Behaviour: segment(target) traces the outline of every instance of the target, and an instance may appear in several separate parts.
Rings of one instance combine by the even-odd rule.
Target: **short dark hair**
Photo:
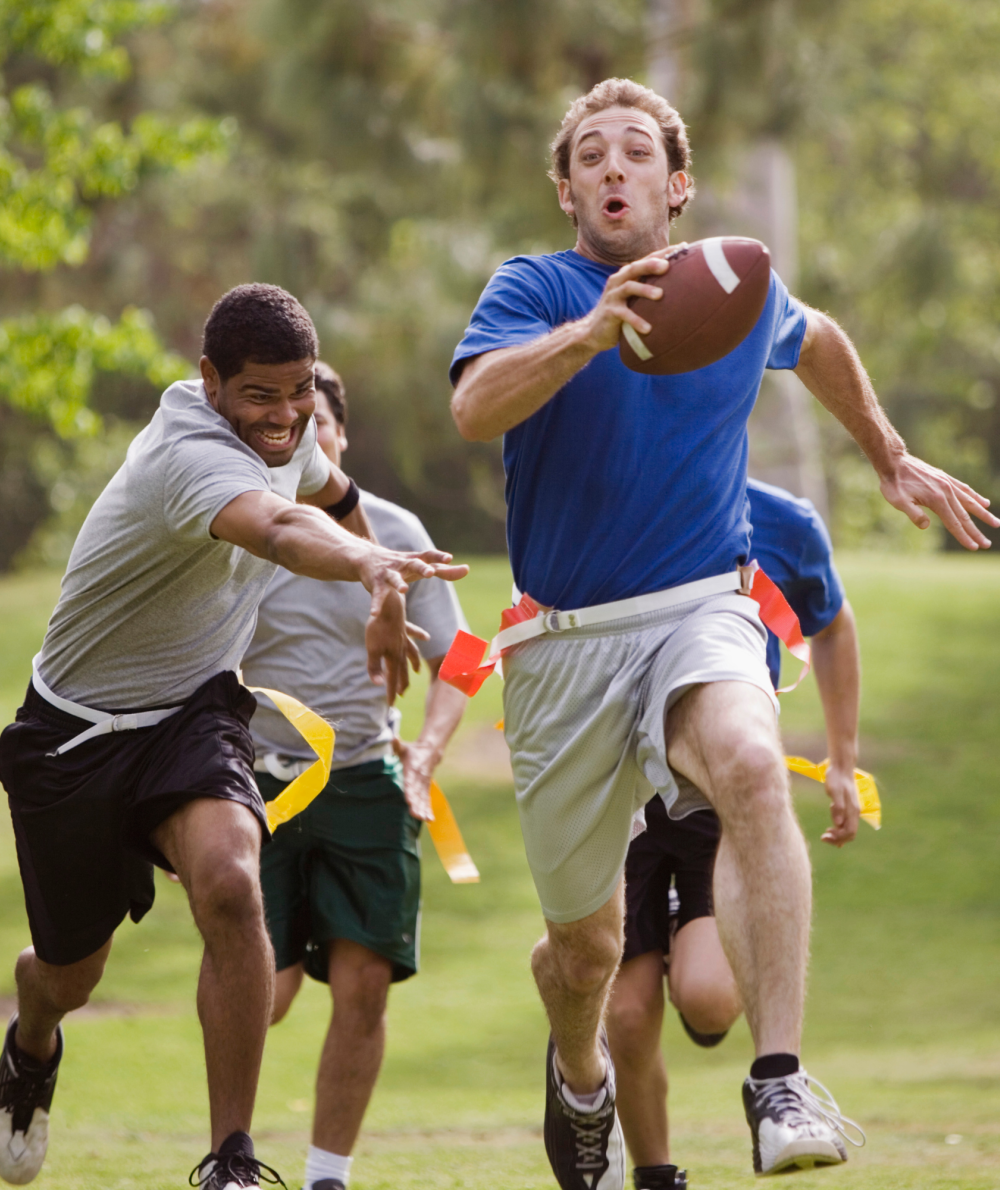
[[[667,100],[649,88],[628,79],[610,78],[597,84],[586,94],[577,98],[570,106],[550,147],[551,161],[550,177],[553,181],[570,180],[570,154],[573,138],[582,121],[593,114],[613,107],[634,108],[651,116],[659,126],[671,174],[682,170],[690,175],[691,153],[684,121]],[[694,194],[693,180],[681,204],[670,209],[670,220],[678,217]]]
[[[238,374],[247,362],[262,364],[279,364],[317,358],[319,348],[318,338],[310,316],[296,298],[278,286],[255,283],[238,286],[230,290],[216,302],[205,324],[203,336],[203,354],[212,362],[223,382]]]
[[[342,378],[331,366],[322,361],[317,361],[314,370],[316,390],[324,394],[334,417],[341,426],[347,426],[347,408],[346,391]]]

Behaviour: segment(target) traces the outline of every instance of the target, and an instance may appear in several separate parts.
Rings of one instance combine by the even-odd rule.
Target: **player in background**
[[[358,584],[327,583],[278,570],[261,601],[256,632],[242,664],[246,681],[288,692],[336,725],[335,751],[329,784],[305,810],[279,829],[261,855],[261,883],[277,971],[272,1024],[284,1018],[306,975],[330,985],[334,1013],[320,1057],[312,1140],[307,1159],[304,1190],[344,1190],[348,1182],[351,1156],[383,1057],[389,984],[415,975],[418,965],[420,890],[419,829],[430,816],[430,780],[467,704],[466,696],[436,678],[443,656],[465,620],[452,586],[433,577],[412,584],[406,596],[406,618],[425,633],[419,645],[431,674],[422,732],[413,744],[398,741],[399,712],[390,709],[384,691],[369,680],[364,639],[372,601]],[[261,702],[251,724],[258,784],[266,802],[274,798],[316,758],[281,714]],[[327,364],[316,364],[318,444],[336,467],[346,446],[346,401],[341,380]],[[423,551],[433,547],[427,532],[413,513],[363,491],[360,500],[379,542],[392,549]]]
[[[664,968],[666,963],[670,998],[688,1035],[699,1045],[710,1047],[720,1043],[743,1009],[738,989],[721,944],[713,912],[712,878],[719,837],[719,821],[713,810],[698,810],[677,822],[669,817],[661,799],[655,796],[645,807],[646,831],[631,842],[625,867],[626,897],[624,953],[608,1006],[608,1036],[618,1079],[617,1107],[633,1163],[635,1190],[668,1190],[685,1185],[684,1175],[669,1160],[666,1071],[660,1041],[664,1007]],[[824,522],[809,501],[751,479],[747,483],[752,529],[751,554],[788,599],[811,643],[814,672],[824,711],[830,767],[826,782],[833,822],[822,839],[838,848],[855,837],[860,817],[854,773],[857,760],[860,687],[860,657],[854,616],[833,561],[832,545]],[[779,639],[768,631],[767,665],[775,690],[780,683]]]
[[[568,613],[646,595],[659,610],[548,634],[508,650],[503,662],[505,727],[527,855],[546,920],[546,933],[533,952],[533,972],[553,1031],[547,1058],[546,1149],[562,1190],[621,1190],[625,1176],[624,1146],[614,1107],[616,1081],[601,1022],[622,951],[624,866],[634,811],[658,792],[676,814],[713,807],[723,825],[714,881],[719,932],[745,1007],[757,1054],[744,1090],[758,1171],[846,1159],[842,1140],[810,1090],[799,1060],[811,906],[809,857],[791,803],[757,605],[738,592],[750,551],[746,498],[747,423],[765,367],[792,369],[852,434],[878,473],[886,498],[923,527],[930,507],[964,546],[973,550],[990,544],[969,515],[1000,525],[973,489],[910,455],[884,414],[852,344],[834,321],[793,298],[775,274],[758,324],[735,350],[709,367],[678,376],[640,376],[622,365],[617,348],[623,322],[642,335],[652,328],[627,305],[631,296],[659,297],[642,276],[666,273],[670,225],[690,198],[689,149],[682,118],[661,96],[628,80],[606,80],[571,105],[553,145],[552,170],[561,206],[578,229],[574,250],[506,261],[488,283],[452,361],[452,413],[463,437],[484,442],[504,434],[508,542],[515,584],[538,604]]]
[[[0,738],[0,776],[9,798],[32,941],[16,962],[18,1008],[7,1029],[0,1066],[0,1177],[19,1185],[33,1180],[45,1157],[50,1107],[63,1048],[61,1018],[85,1004],[103,974],[115,930],[128,914],[138,922],[154,902],[153,864],[180,876],[205,947],[198,989],[210,1105],[212,1151],[194,1171],[201,1190],[258,1187],[261,1170],[249,1134],[263,1047],[273,1001],[274,959],[263,916],[259,877],[259,847],[269,836],[263,802],[254,780],[249,721],[256,702],[236,678],[264,590],[279,565],[314,578],[362,583],[374,596],[366,637],[369,672],[392,693],[407,683],[406,661],[415,649],[406,632],[402,595],[409,579],[465,574],[437,550],[400,554],[347,531],[369,532],[353,483],[319,449],[313,417],[317,336],[308,314],[291,295],[274,286],[247,284],[219,299],[205,324],[201,380],[177,383],[164,392],[154,418],[131,444],[124,464],[96,501],[78,536],[23,706]]]

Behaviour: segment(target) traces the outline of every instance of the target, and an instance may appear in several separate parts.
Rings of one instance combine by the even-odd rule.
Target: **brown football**
[[[669,256],[670,268],[663,276],[646,276],[643,281],[661,288],[663,296],[658,300],[631,298],[629,305],[653,327],[643,336],[624,323],[619,345],[622,362],[635,372],[659,375],[685,373],[709,366],[736,348],[756,325],[766,303],[770,281],[770,255],[765,245],[756,240],[737,237],[714,237],[682,246]]]

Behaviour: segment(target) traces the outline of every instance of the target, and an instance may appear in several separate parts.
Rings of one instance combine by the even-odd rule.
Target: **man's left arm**
[[[424,723],[418,739],[412,742],[394,741],[394,747],[403,762],[404,791],[410,812],[415,818],[426,821],[431,819],[430,785],[435,769],[442,759],[445,747],[459,725],[468,701],[467,696],[439,679],[439,670],[445,657],[439,656],[426,662],[430,671],[430,684],[426,698]]]
[[[836,616],[828,625],[811,637],[813,667],[824,711],[830,766],[824,781],[831,803],[832,826],[822,835],[822,840],[838,847],[855,838],[858,829],[860,810],[854,773],[858,752],[858,728],[860,697],[860,655],[855,618],[850,604],[845,600]]]
[[[807,326],[795,372],[814,396],[843,424],[872,464],[879,478],[882,493],[889,503],[907,515],[921,530],[931,524],[924,507],[936,513],[948,531],[967,549],[989,548],[991,542],[972,520],[972,515],[992,527],[1000,526],[1000,521],[988,511],[989,501],[961,481],[909,454],[903,441],[880,406],[870,380],[851,341],[831,317],[807,307]]]

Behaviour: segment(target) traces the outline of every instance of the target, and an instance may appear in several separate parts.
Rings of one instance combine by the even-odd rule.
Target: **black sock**
[[[254,1148],[252,1139],[247,1132],[236,1131],[230,1134],[222,1143],[218,1151],[219,1157],[237,1153],[250,1157],[254,1157]]]
[[[784,1053],[774,1053],[757,1058],[751,1066],[750,1077],[755,1080],[769,1079],[788,1076],[795,1073],[799,1070],[799,1060],[796,1055]]]

